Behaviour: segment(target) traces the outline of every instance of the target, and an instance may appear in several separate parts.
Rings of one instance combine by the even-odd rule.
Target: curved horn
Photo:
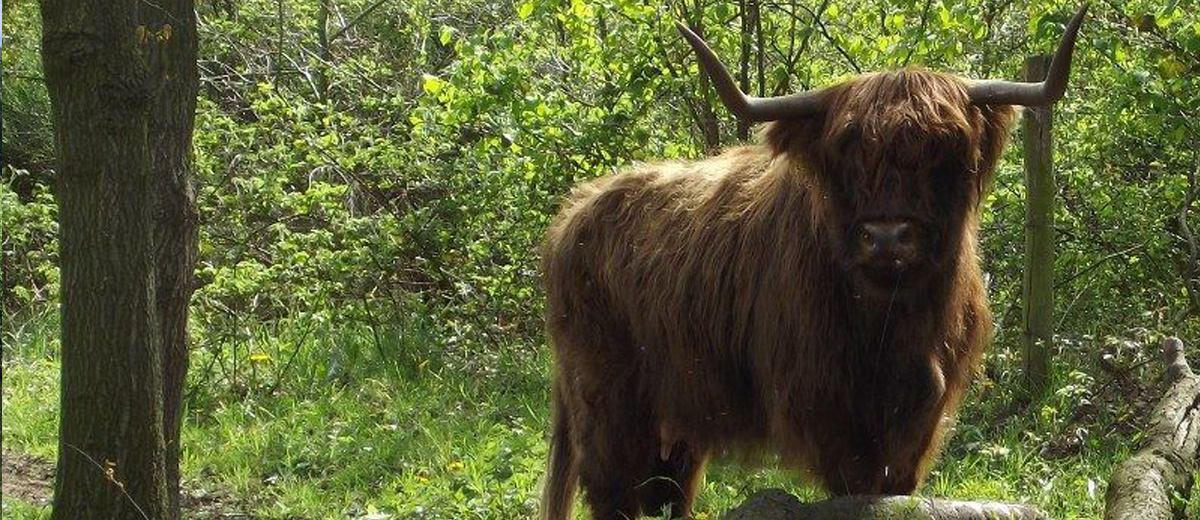
[[[1028,83],[999,80],[988,80],[970,81],[968,88],[968,93],[972,103],[979,105],[984,104],[998,104],[1036,106],[1048,105],[1059,100],[1064,94],[1068,81],[1072,57],[1079,28],[1089,5],[1084,3],[1068,24],[1050,64],[1045,80],[1037,83]]]
[[[786,96],[763,98],[745,95],[737,86],[732,77],[716,55],[701,38],[682,23],[676,22],[678,30],[694,49],[704,72],[710,77],[724,105],[739,118],[748,121],[758,122],[800,117],[819,113],[824,106],[824,90],[808,91]]]

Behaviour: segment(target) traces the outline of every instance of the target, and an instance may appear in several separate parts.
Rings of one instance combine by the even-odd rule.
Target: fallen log
[[[952,501],[912,496],[850,495],[808,504],[801,503],[796,497],[780,489],[768,489],[757,493],[736,508],[726,513],[722,520],[973,520],[1007,519],[1012,520],[1049,520],[1048,515],[1036,508],[1022,504],[991,502],[970,502]]]
[[[1168,389],[1151,417],[1142,448],[1114,471],[1108,486],[1104,520],[1170,520],[1183,517],[1183,512],[1173,509],[1173,497],[1182,497],[1185,504],[1193,485],[1200,451],[1200,376],[1192,372],[1184,355],[1183,343],[1178,338],[1169,338],[1163,341],[1162,354],[1167,365],[1165,373]],[[962,502],[910,496],[882,496],[852,495],[806,504],[780,489],[768,489],[757,493],[723,516],[723,520],[985,520],[1000,518],[1015,520],[1050,520],[1047,514],[1029,505],[991,502]]]
[[[1163,341],[1162,354],[1167,365],[1166,378],[1169,386],[1167,392],[1154,411],[1141,449],[1117,467],[1110,479],[1106,497],[1105,520],[1169,520],[1182,517],[1182,511],[1174,511],[1173,496],[1181,497],[1185,503],[1194,483],[1197,461],[1200,456],[1200,377],[1191,371],[1184,354],[1183,342],[1176,338],[1169,338]]]

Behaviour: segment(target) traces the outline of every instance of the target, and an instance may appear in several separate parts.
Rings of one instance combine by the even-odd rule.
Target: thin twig
[[[1065,279],[1058,281],[1055,285],[1055,289],[1059,288],[1076,279],[1088,273],[1114,258],[1126,255],[1132,252],[1145,247],[1147,242],[1135,245],[1121,251],[1115,252],[1105,256],[1088,266],[1082,269]]]
[[[928,16],[931,6],[932,0],[926,0],[922,13],[920,25],[918,31],[922,34],[921,39],[924,40],[925,38],[924,34],[927,26]],[[908,65],[917,46],[916,44],[911,44],[902,65],[906,66]]]
[[[274,384],[268,391],[266,395],[273,395],[281,385],[284,377],[290,369],[296,356],[301,349],[309,334],[316,325],[311,320],[308,326],[297,341],[295,348],[284,365],[276,375]]]
[[[64,442],[64,445],[74,450],[83,456],[92,464],[98,468],[108,481],[114,484],[117,488],[136,509],[145,520],[150,520],[149,517],[142,508],[125,489],[124,484],[116,479],[112,471],[103,466],[92,457],[79,448],[72,444]]]
[[[1188,171],[1188,189],[1179,210],[1178,219],[1180,234],[1189,250],[1187,259],[1184,264],[1184,282],[1189,294],[1189,306],[1193,312],[1200,313],[1200,266],[1200,247],[1195,236],[1188,223],[1188,217],[1192,206],[1196,199],[1200,185],[1197,180],[1200,175],[1200,157],[1197,157],[1195,168]]]
[[[862,74],[862,69],[852,55],[842,46],[838,40],[831,35],[821,18],[821,14],[808,7],[801,4],[795,4],[795,6],[800,8],[807,12],[813,21],[820,30],[823,36],[839,53],[858,74]],[[799,17],[795,13],[782,9],[778,9],[792,17]]]
[[[359,23],[369,14],[389,0],[378,0],[374,3],[366,8],[328,38],[328,42],[331,44],[350,29],[357,25]]]

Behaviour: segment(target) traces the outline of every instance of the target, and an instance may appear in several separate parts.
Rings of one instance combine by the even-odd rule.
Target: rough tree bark
[[[696,101],[697,124],[700,128],[704,143],[706,154],[714,154],[721,149],[722,145],[719,119],[714,108],[713,90],[708,85],[709,80],[705,74],[699,74],[697,81],[697,92],[701,92]],[[697,31],[698,35],[703,33]]]
[[[328,100],[329,77],[328,72],[329,65],[332,61],[332,56],[330,48],[330,40],[328,36],[328,22],[330,11],[330,0],[319,0],[316,18],[316,31],[318,46],[318,54],[320,61],[315,68],[315,80],[318,99],[323,102]]]
[[[742,92],[751,92],[750,75],[751,47],[751,40],[755,26],[754,21],[755,12],[750,5],[755,0],[739,0],[739,16],[741,24],[739,39],[739,68],[738,81]],[[737,138],[743,141],[748,140],[751,123],[741,118],[736,119],[736,130]]]
[[[765,66],[764,57],[766,51],[762,29],[762,21],[760,0],[739,0],[739,17],[741,21],[740,38],[739,71],[738,78],[741,90],[747,93],[756,92],[759,97],[765,97]],[[736,122],[736,130],[738,139],[745,141],[749,139],[752,123],[737,117]],[[751,74],[751,61],[754,62],[757,75],[757,88],[752,87]]]
[[[156,0],[155,7],[140,9],[140,26],[146,27],[151,40],[143,49],[147,54],[153,95],[148,122],[153,206],[153,229],[156,293],[162,366],[164,438],[166,451],[165,466],[170,504],[168,520],[178,520],[180,491],[179,487],[180,437],[183,392],[189,360],[188,311],[193,290],[194,267],[198,256],[198,215],[195,206],[194,174],[192,144],[199,80],[197,62],[197,44],[194,0]]]
[[[58,154],[56,195],[59,207],[61,288],[61,405],[58,462],[52,518],[66,520],[89,518],[122,519],[167,518],[168,506],[163,425],[161,346],[157,316],[153,251],[151,157],[147,136],[149,108],[153,97],[138,21],[139,4],[133,0],[43,0],[43,61]]]
[[[1117,467],[1110,479],[1106,499],[1105,520],[1170,520],[1175,518],[1171,498],[1177,494],[1186,499],[1193,486],[1200,454],[1200,376],[1192,372],[1184,355],[1182,342],[1176,338],[1169,338],[1163,342],[1162,353],[1167,366],[1166,378],[1170,386],[1166,394],[1154,411],[1141,450]]]
[[[194,8],[191,0],[164,0],[151,5],[140,2],[42,0],[43,59],[58,153],[56,194],[60,210],[62,347],[60,440],[53,518],[179,519],[179,431],[183,382],[187,365],[187,314],[196,250],[196,218],[192,186],[191,141],[198,84]]]

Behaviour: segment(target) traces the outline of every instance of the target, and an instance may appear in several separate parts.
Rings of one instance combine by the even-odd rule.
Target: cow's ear
[[[978,163],[975,170],[980,173],[978,181],[981,193],[990,184],[994,169],[1009,140],[1012,124],[1017,113],[1017,108],[1009,105],[987,105],[978,107],[983,123],[980,135]]]
[[[802,118],[781,120],[768,123],[761,132],[761,139],[764,145],[771,149],[773,155],[786,155],[796,160],[803,159],[811,160],[816,159],[816,150],[822,135],[825,117],[823,113]]]
[[[991,105],[979,107],[983,117],[984,126],[981,138],[981,159],[980,168],[986,171],[991,171],[994,167],[1002,154],[1009,139],[1011,128],[1017,112],[1017,107],[1006,105]]]

